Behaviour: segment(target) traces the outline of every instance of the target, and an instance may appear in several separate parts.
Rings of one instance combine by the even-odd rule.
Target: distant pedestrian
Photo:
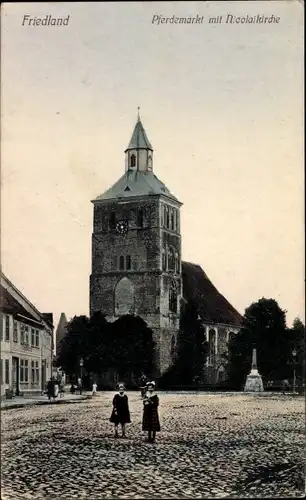
[[[53,377],[51,377],[49,381],[47,383],[47,388],[46,392],[49,400],[51,403],[51,399],[55,400],[55,382]]]
[[[82,379],[80,378],[78,378],[78,387],[80,395],[82,394]]]
[[[73,383],[72,382],[70,389],[70,393],[74,395],[75,393],[75,387]]]
[[[64,397],[65,389],[64,382],[62,381],[60,385],[59,390],[60,398],[63,398]]]
[[[289,390],[289,381],[286,379],[282,381],[282,394],[285,394],[285,391],[288,390]]]
[[[118,427],[120,423],[122,432],[122,437],[126,437],[125,431],[125,427],[127,423],[131,423],[129,408],[128,399],[127,395],[125,393],[125,388],[123,384],[119,384],[118,388],[119,392],[114,396],[113,401],[113,408],[112,413],[110,418],[110,422],[114,423],[115,429],[115,437],[117,438],[119,437],[118,432]]]
[[[97,391],[97,384],[95,381],[92,386],[92,396],[96,395]]]
[[[155,442],[156,432],[160,432],[160,425],[158,412],[159,400],[158,396],[155,391],[155,382],[148,382],[146,386],[147,389],[143,403],[144,406],[143,411],[142,430],[148,432],[148,442]]]

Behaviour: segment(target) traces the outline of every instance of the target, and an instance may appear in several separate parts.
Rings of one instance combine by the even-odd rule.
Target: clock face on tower
[[[126,221],[119,221],[116,225],[116,231],[118,234],[125,235],[127,233],[128,229],[128,225]]]

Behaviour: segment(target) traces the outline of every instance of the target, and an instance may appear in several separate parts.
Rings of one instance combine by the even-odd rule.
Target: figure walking
[[[53,377],[51,377],[47,384],[47,390],[46,390],[49,401],[50,402],[51,402],[51,398],[55,399],[55,382]]]
[[[95,381],[92,386],[92,396],[93,396],[97,394],[97,384]]]
[[[148,432],[148,441],[152,443],[155,442],[156,432],[160,432],[160,425],[158,412],[159,400],[158,396],[155,391],[155,382],[149,382],[146,384],[147,390],[143,402],[144,407],[143,409],[143,413],[142,430]]]
[[[119,384],[118,388],[119,392],[114,396],[113,401],[113,408],[112,413],[110,418],[110,422],[114,423],[115,427],[115,438],[119,438],[118,431],[118,427],[120,423],[122,432],[122,437],[125,438],[126,436],[125,431],[125,427],[127,423],[131,423],[129,408],[128,399],[127,395],[125,393],[125,388],[123,384]]]

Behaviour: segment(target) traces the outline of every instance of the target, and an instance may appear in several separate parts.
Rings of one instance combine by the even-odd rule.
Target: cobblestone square
[[[303,497],[305,490],[304,460],[305,456],[305,417],[304,398],[277,394],[248,395],[241,393],[159,393],[161,429],[155,444],[147,443],[141,429],[142,403],[139,393],[128,392],[132,423],[127,427],[127,439],[114,439],[112,426],[109,422],[113,392],[100,392],[95,398],[71,405],[55,404],[6,410],[2,412],[2,500],[53,498],[61,499],[84,498],[184,498]]]

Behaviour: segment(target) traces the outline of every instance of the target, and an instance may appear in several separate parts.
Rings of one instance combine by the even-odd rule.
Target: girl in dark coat
[[[156,432],[160,432],[160,426],[159,417],[158,413],[159,399],[157,395],[154,391],[155,387],[155,382],[147,382],[147,390],[143,402],[144,408],[143,413],[142,430],[148,432],[148,442],[155,442]]]
[[[119,384],[118,388],[120,392],[114,396],[113,401],[113,408],[112,413],[109,421],[115,424],[115,438],[119,437],[118,434],[118,425],[121,424],[122,432],[122,437],[126,437],[125,432],[125,427],[126,423],[131,423],[130,416],[128,401],[128,396],[124,393],[125,389],[123,384]]]

